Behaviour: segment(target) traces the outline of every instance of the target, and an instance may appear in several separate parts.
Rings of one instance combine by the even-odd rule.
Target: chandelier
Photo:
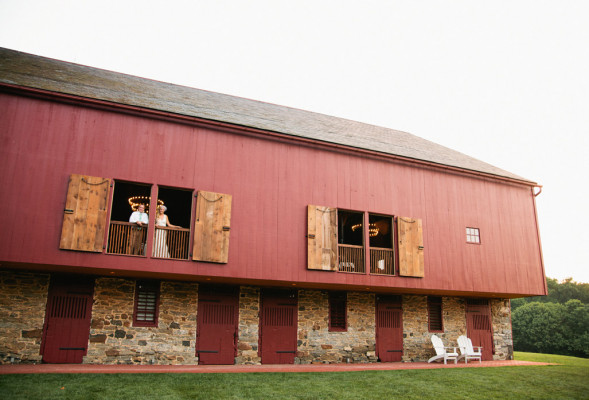
[[[380,230],[379,229],[374,223],[370,223],[369,226],[369,237],[374,237],[378,235]],[[351,227],[351,229],[354,233],[357,229],[362,228],[362,224],[356,224]]]
[[[139,205],[143,204],[145,207],[145,212],[148,213],[149,211],[149,206],[151,201],[151,197],[149,196],[133,196],[128,199],[128,203],[129,203],[133,211],[137,211]],[[160,199],[157,200],[157,205],[158,207],[164,205],[164,202]]]

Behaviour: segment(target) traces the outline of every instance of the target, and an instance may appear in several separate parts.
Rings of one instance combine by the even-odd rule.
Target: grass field
[[[0,399],[110,399],[296,399],[453,399],[589,399],[589,360],[571,357],[515,352],[515,359],[556,363],[562,365],[550,366],[473,368],[319,373],[253,373],[231,374],[56,374],[0,375]]]

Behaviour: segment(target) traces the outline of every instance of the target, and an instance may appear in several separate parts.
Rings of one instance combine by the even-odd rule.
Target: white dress
[[[163,229],[159,229],[158,227],[166,227],[166,216],[161,217],[157,216],[156,219],[156,229],[154,249],[154,257],[170,258],[169,250],[167,243],[167,231]]]

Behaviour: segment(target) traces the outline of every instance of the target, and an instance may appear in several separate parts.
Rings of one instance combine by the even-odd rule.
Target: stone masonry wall
[[[236,364],[261,364],[261,358],[258,354],[259,332],[260,291],[260,289],[253,287],[243,286],[240,288],[239,303],[239,324],[238,331],[239,333],[237,351]]]
[[[403,298],[403,323],[404,351],[402,360],[405,362],[412,361],[426,361],[431,357],[435,355],[431,340],[431,336],[434,332],[429,332],[428,323],[427,300],[427,296],[404,295]],[[443,297],[442,302],[443,332],[435,332],[436,335],[441,338],[446,346],[457,346],[456,339],[461,335],[466,333],[465,303],[463,298]]]
[[[0,364],[19,363],[40,363],[42,358],[40,351],[49,283],[49,274],[3,270],[0,270]]]
[[[348,328],[346,332],[329,332],[329,309],[328,292],[313,290],[299,290],[298,327],[298,350],[295,362],[304,364],[313,363],[329,363],[352,362],[359,363],[376,362],[375,351],[375,319],[374,294],[349,292],[347,299],[347,308]]]
[[[404,361],[425,361],[436,354],[430,340],[432,333],[428,331],[427,314],[427,296],[403,296]],[[499,360],[508,360],[513,359],[513,346],[511,322],[511,312],[509,300],[499,299],[492,299],[490,302],[495,352],[492,359]],[[458,336],[467,334],[466,323],[466,303],[464,298],[444,297],[442,307],[444,332],[434,333],[441,338],[446,346],[457,346],[457,341]]]
[[[499,360],[513,360],[513,344],[511,318],[511,307],[509,299],[494,299],[490,301],[494,341],[495,353],[492,359]]]
[[[198,360],[195,354],[195,345],[198,285],[190,282],[161,282],[158,327],[133,327],[134,292],[136,284],[135,280],[112,278],[96,278],[88,354],[84,359],[84,363],[107,364],[197,364]]]
[[[198,283],[162,281],[160,288],[158,327],[133,327],[133,317],[135,280],[105,277],[96,278],[88,352],[83,363],[109,364],[199,364],[195,354],[198,290]],[[371,293],[349,292],[347,298],[347,313],[348,329],[344,332],[329,332],[329,292],[318,290],[299,290],[297,346],[296,364],[350,362],[357,363],[376,362],[375,351],[375,295]],[[40,350],[49,284],[49,274],[41,273],[0,270],[0,364],[41,362]],[[403,295],[403,309],[404,361],[425,361],[434,355],[428,328],[427,296]],[[258,353],[260,298],[260,287],[241,286],[239,297],[239,334],[236,364],[260,364],[261,360]],[[511,310],[509,300],[496,299],[490,300],[495,350],[494,359],[513,359],[513,346],[511,323]],[[442,297],[443,332],[435,332],[447,346],[455,346],[457,337],[466,333],[465,298]]]

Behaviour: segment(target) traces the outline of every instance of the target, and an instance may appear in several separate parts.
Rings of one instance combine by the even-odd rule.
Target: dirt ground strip
[[[34,374],[57,373],[100,373],[104,374],[127,373],[217,373],[284,372],[333,372],[356,371],[387,370],[434,369],[443,368],[471,368],[517,366],[554,365],[558,364],[511,360],[506,361],[489,361],[452,364],[416,362],[412,363],[385,363],[363,364],[299,364],[248,365],[195,365],[191,366],[181,365],[103,365],[81,364],[34,364],[0,365],[0,374]]]

